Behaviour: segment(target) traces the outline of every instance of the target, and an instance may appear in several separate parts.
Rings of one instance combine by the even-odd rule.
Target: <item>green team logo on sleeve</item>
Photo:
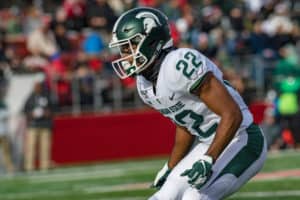
[[[184,55],[184,59],[179,60],[176,65],[176,70],[181,71],[185,77],[186,76],[189,79],[193,79],[195,75],[194,75],[198,70],[198,68],[202,65],[202,61],[198,59],[194,53],[190,51],[189,51]]]

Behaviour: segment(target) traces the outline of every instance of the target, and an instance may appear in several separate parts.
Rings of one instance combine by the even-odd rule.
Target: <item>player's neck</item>
[[[141,73],[142,77],[143,76],[149,81],[153,84],[154,89],[155,91],[156,85],[156,84],[160,69],[162,63],[167,54],[174,49],[176,48],[172,47],[167,49],[162,50],[162,51],[154,62],[142,72]]]

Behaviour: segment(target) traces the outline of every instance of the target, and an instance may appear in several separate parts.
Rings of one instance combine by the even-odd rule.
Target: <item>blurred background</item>
[[[117,18],[126,10],[139,6],[148,6],[158,8],[169,17],[172,35],[176,46],[195,48],[213,60],[224,73],[224,79],[228,80],[242,95],[254,116],[255,122],[259,123],[265,132],[270,152],[279,152],[285,150],[294,150],[300,148],[300,114],[299,110],[300,78],[300,1],[294,0],[165,0],[15,0],[0,2],[0,150],[0,174],[16,174],[25,172],[46,171],[66,166],[114,160],[163,156],[169,154],[173,141],[173,124],[145,105],[140,101],[136,91],[134,77],[121,80],[115,75],[110,63],[118,55],[107,47],[110,40],[112,27]]]

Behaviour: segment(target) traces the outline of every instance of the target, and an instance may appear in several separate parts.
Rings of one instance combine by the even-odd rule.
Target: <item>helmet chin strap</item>
[[[167,49],[173,46],[173,39],[171,38],[170,40],[165,43],[165,45],[161,48],[163,49]]]

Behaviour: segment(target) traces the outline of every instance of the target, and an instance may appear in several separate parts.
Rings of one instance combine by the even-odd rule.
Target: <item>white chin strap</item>
[[[163,49],[165,49],[173,46],[173,39],[172,38],[167,42],[166,43],[162,48]]]

